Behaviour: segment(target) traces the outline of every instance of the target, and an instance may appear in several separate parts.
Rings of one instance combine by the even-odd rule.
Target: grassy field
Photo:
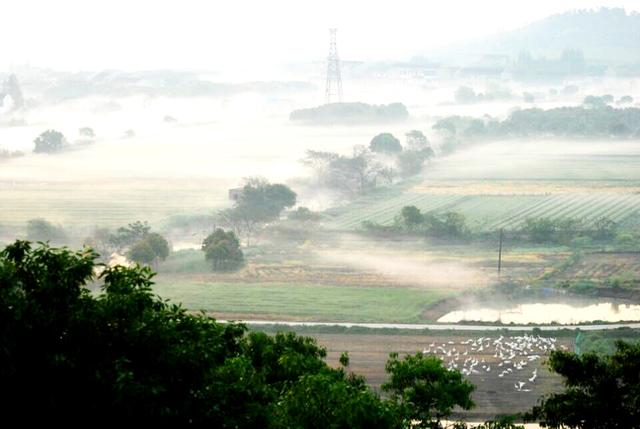
[[[137,220],[145,220],[156,227],[171,216],[206,212],[213,213],[215,209],[228,206],[227,191],[229,184],[223,181],[199,179],[173,179],[169,180],[151,179],[125,180],[120,179],[95,182],[91,181],[53,182],[46,183],[21,181],[15,182],[0,182],[0,201],[2,205],[0,212],[0,225],[11,228],[23,228],[27,220],[40,217],[69,228],[118,227]]]
[[[282,283],[210,283],[205,279],[199,280],[189,276],[161,275],[156,278],[155,291],[161,296],[183,304],[187,308],[193,310],[202,310],[222,318],[247,318],[288,319],[328,321],[387,322],[419,322],[423,309],[439,300],[452,295],[452,291],[442,290],[425,290],[405,288],[395,288]]]
[[[335,213],[326,226],[338,230],[351,230],[360,228],[363,221],[369,221],[384,225],[391,225],[403,206],[412,205],[427,213],[459,212],[464,215],[469,226],[476,231],[492,231],[500,228],[511,229],[516,228],[529,217],[574,218],[582,218],[588,222],[605,216],[624,227],[633,225],[640,212],[640,193],[608,193],[601,191],[589,193],[584,188],[581,193],[562,193],[543,195],[467,195],[413,192],[409,191],[385,201],[370,200],[366,197]]]

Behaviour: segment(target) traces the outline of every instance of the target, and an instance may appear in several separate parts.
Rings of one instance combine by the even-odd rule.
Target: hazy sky
[[[0,40],[0,70],[12,65],[28,64],[66,70],[91,70],[114,68],[135,70],[152,68],[246,70],[263,70],[277,64],[324,59],[327,49],[327,28],[337,26],[340,58],[357,60],[380,59],[404,59],[451,42],[516,28],[549,15],[577,8],[618,7],[640,11],[640,1],[544,0],[484,0],[432,0],[357,1],[337,0],[235,0],[231,1],[161,0],[148,1],[138,0],[3,0],[1,9]]]

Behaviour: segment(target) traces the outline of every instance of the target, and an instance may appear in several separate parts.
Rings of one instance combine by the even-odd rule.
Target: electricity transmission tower
[[[342,84],[340,67],[340,63],[337,51],[336,36],[337,29],[334,28],[329,30],[330,39],[329,48],[329,54],[327,58],[327,70],[326,81],[325,102],[328,103],[342,102],[343,93],[342,92]]]

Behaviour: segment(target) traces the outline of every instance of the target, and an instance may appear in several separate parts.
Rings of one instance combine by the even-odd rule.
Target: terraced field
[[[588,221],[606,217],[622,225],[635,223],[636,218],[640,213],[640,194],[634,193],[625,194],[591,193],[544,195],[451,195],[406,193],[395,198],[385,201],[355,204],[343,213],[335,215],[328,223],[329,228],[339,230],[352,230],[360,228],[363,221],[369,221],[385,225],[391,225],[403,206],[414,205],[424,212],[437,214],[450,211],[462,213],[471,227],[476,230],[489,231],[501,228],[510,229],[516,228],[530,217],[571,218],[582,218]]]

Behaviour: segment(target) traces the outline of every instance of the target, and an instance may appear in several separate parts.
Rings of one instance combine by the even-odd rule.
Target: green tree
[[[135,222],[128,224],[127,227],[121,227],[117,229],[115,233],[110,236],[110,241],[113,246],[120,250],[132,246],[143,239],[150,232],[151,228],[147,222],[135,221]]]
[[[398,406],[399,412],[408,427],[412,421],[411,427],[424,428],[441,428],[441,419],[449,417],[456,406],[466,410],[471,409],[474,405],[471,397],[474,387],[470,382],[464,379],[459,371],[446,369],[441,360],[436,357],[423,354],[419,352],[414,355],[408,355],[403,359],[399,359],[397,354],[391,354],[386,366],[386,370],[390,376],[388,381],[382,385],[382,388]]]
[[[1,98],[8,94],[11,98],[13,103],[12,108],[14,110],[24,107],[24,99],[22,91],[17,78],[15,74],[12,74],[5,80],[2,91],[0,93],[0,98]],[[0,103],[2,100],[0,99]]]
[[[154,232],[149,232],[131,246],[130,250],[126,253],[128,258],[133,261],[141,264],[156,265],[160,261],[164,261],[168,256],[170,252],[169,244],[166,239],[159,234]]]
[[[288,219],[296,221],[316,221],[321,219],[322,215],[316,212],[311,211],[308,207],[298,207],[295,211],[291,211],[288,215]]]
[[[345,377],[343,373],[336,370],[301,376],[298,381],[287,393],[278,404],[275,411],[277,418],[277,423],[276,427],[284,429],[387,429],[401,428],[401,422],[392,403],[384,402],[367,387],[363,379],[356,377]]]
[[[141,264],[152,265],[156,258],[155,252],[149,243],[145,240],[141,240],[133,245],[127,253],[127,257],[132,261]]]
[[[58,131],[50,129],[40,134],[34,141],[35,145],[34,152],[37,153],[55,153],[59,152],[63,150],[67,144],[66,139],[62,133]]]
[[[405,149],[418,152],[427,149],[431,149],[430,144],[426,136],[421,131],[417,130],[412,130],[405,134],[406,142]]]
[[[375,153],[392,154],[397,154],[402,152],[403,148],[400,142],[396,137],[389,133],[382,133],[375,136],[371,141],[369,147],[370,151]]]
[[[214,271],[233,271],[241,268],[244,264],[244,256],[238,239],[233,231],[225,231],[218,228],[213,233],[206,237],[202,245],[202,249],[205,253],[205,259],[211,263]]]
[[[422,172],[425,162],[429,160],[433,155],[433,150],[429,148],[419,151],[404,151],[398,154],[397,159],[397,166],[400,176],[406,178],[416,175]]]
[[[87,139],[91,139],[95,138],[95,133],[93,129],[89,127],[81,127],[83,128],[79,128],[78,132],[80,136]]]
[[[401,217],[404,225],[410,230],[414,230],[418,227],[424,223],[424,217],[419,209],[415,206],[406,206],[401,209]]]
[[[152,289],[152,273],[149,268],[106,267],[100,276],[102,290],[94,295],[87,286],[95,280],[95,254],[89,248],[79,252],[42,246],[33,248],[29,242],[19,241],[0,251],[0,393],[4,421],[19,421],[26,426],[46,424],[80,425],[99,420],[100,424],[165,425],[247,429],[258,428],[394,428],[397,417],[395,405],[381,399],[365,386],[363,379],[329,367],[324,361],[326,350],[316,345],[315,340],[290,333],[272,336],[259,332],[247,332],[246,326],[230,323],[222,324],[207,316],[193,314],[156,296]]]
[[[617,230],[618,224],[614,221],[609,218],[605,217],[600,217],[595,219],[593,223],[594,229],[593,238],[600,240],[610,240],[616,237]]]
[[[522,230],[529,236],[529,240],[536,243],[552,242],[555,238],[556,231],[557,231],[555,222],[549,218],[526,218]]]
[[[315,170],[316,175],[323,185],[352,197],[377,187],[381,183],[390,183],[393,177],[393,171],[385,165],[376,161],[369,150],[361,146],[354,146],[352,156],[346,156],[328,152],[308,151],[303,163]]]
[[[632,344],[618,341],[613,355],[599,355],[591,352],[580,355],[560,350],[552,352],[548,363],[551,369],[562,376],[565,387],[564,391],[548,395],[525,417],[530,420],[540,421],[544,426],[552,428],[590,429],[613,428],[622,428],[629,429],[640,428],[640,343]]]
[[[297,194],[284,184],[271,184],[266,180],[257,178],[253,178],[248,180],[244,187],[236,204],[236,208],[245,212],[256,220],[260,220],[265,222],[277,219],[285,208],[293,207],[296,203]]]

